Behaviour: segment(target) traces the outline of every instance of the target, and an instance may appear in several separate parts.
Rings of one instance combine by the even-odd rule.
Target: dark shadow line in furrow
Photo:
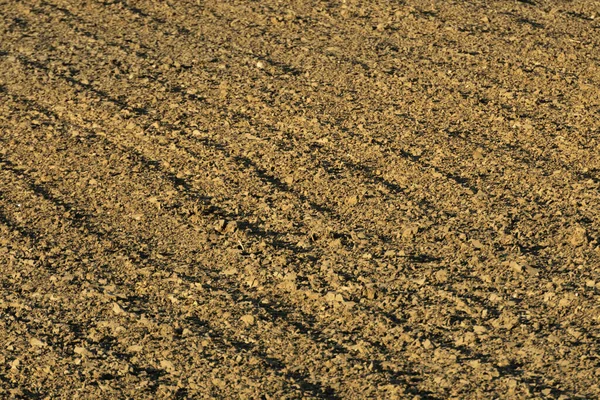
[[[375,179],[376,182],[382,183],[389,188],[391,188],[395,191],[397,191],[397,187],[392,186],[393,184],[384,180],[380,177],[375,177],[368,175],[369,179]],[[257,171],[262,177],[268,181],[273,184],[273,183],[281,189],[284,186],[280,184],[278,185],[276,181],[274,183],[272,177],[267,176],[258,169]],[[354,166],[355,170],[360,170],[364,174],[368,174],[367,170],[363,168],[359,168],[358,166]],[[178,184],[182,182],[178,181],[175,179],[180,179],[173,176],[169,178],[174,181],[174,184]],[[105,94],[104,92],[100,92],[99,95]],[[189,190],[189,187],[185,188]]]
[[[418,159],[412,159],[412,161],[423,163],[423,167],[432,168],[437,172],[441,174],[449,180],[454,182],[459,185],[476,193],[478,191],[473,183],[472,184],[470,178],[459,176],[450,172],[445,171],[424,161],[420,161]],[[535,155],[529,150],[521,146],[514,146],[506,145],[509,147],[525,154],[527,156],[512,156],[514,159],[519,161],[526,165],[530,164],[529,160],[543,160],[549,163],[553,161],[542,155]],[[489,148],[480,142],[473,143],[472,141],[468,141],[464,141],[471,146],[480,146],[489,150]],[[349,58],[342,57],[342,60],[355,64],[355,62]],[[563,162],[561,167],[568,171],[571,169]],[[588,179],[583,176],[578,179],[583,180]],[[364,66],[367,70],[369,69],[365,66]]]
[[[249,301],[256,306],[267,310],[268,314],[272,317],[274,321],[282,321],[304,335],[308,335],[315,343],[324,343],[331,349],[334,354],[350,354],[346,349],[334,341],[328,338],[322,331],[310,327],[314,322],[314,317],[299,310],[293,311],[300,316],[300,320],[290,321],[287,317],[287,311],[283,308],[278,308],[272,305],[261,304],[259,300],[247,298],[243,293],[237,291],[232,293],[232,297],[236,296],[240,296],[238,301]],[[399,373],[384,369],[379,363],[373,363],[372,370],[399,384],[404,385],[406,390],[411,393],[423,396],[431,396],[431,392],[416,389],[410,381],[414,379],[420,375],[415,369],[410,366]],[[364,341],[378,350],[381,355],[389,354],[389,349],[377,342],[368,338],[363,338]],[[394,316],[389,316],[384,313],[382,315],[397,323],[400,321]],[[362,358],[354,357],[357,360],[363,362],[372,360]],[[308,323],[300,321],[309,321]]]
[[[144,108],[131,107],[124,101],[113,97],[106,93],[105,91],[94,88],[91,84],[84,83],[79,80],[61,73],[60,74],[61,78],[70,83],[93,93],[102,99],[113,104],[121,109],[127,110],[137,115],[143,115],[147,114],[147,110]],[[44,64],[28,58],[20,54],[16,56],[23,64],[46,72],[50,72],[50,69]]]
[[[47,109],[36,102],[16,94],[8,93],[16,101],[20,102],[33,109],[49,117],[65,123],[89,134],[88,139],[99,139],[109,146],[117,148],[127,154],[132,155],[134,159],[146,169],[162,175],[165,180],[167,181],[186,198],[194,203],[198,202],[205,206],[204,213],[210,215],[231,220],[239,221],[240,228],[249,230],[250,233],[259,238],[270,240],[275,248],[291,250],[298,254],[304,251],[289,242],[279,239],[286,234],[282,232],[264,230],[255,224],[243,220],[239,214],[230,213],[225,210],[215,206],[208,201],[212,198],[203,195],[191,186],[188,182],[169,171],[165,171],[162,167],[160,162],[149,159],[131,147],[117,144],[103,137],[95,135],[86,128],[62,120],[57,114],[52,111]]]
[[[340,346],[328,339],[320,331],[303,324],[286,321],[294,326],[301,332],[305,334],[309,334],[313,341],[321,343],[326,341],[334,352],[340,351]],[[249,301],[265,310],[268,314],[277,319],[281,319],[281,315],[288,313],[282,308],[273,310],[273,308],[265,308],[265,305],[251,298],[239,301]],[[38,111],[46,113],[50,116],[59,119],[55,113],[40,106],[35,102],[26,98],[23,102]],[[381,315],[387,319],[393,324],[397,324],[398,320],[395,316],[387,312],[367,306],[360,306],[366,308],[377,314]],[[161,163],[154,161],[147,161],[144,163],[150,170],[160,169]],[[381,350],[383,355],[388,351],[367,338],[366,342]],[[310,316],[302,312],[298,309],[294,309],[294,311],[303,315],[302,320],[311,320]],[[375,365],[374,367],[378,372],[390,374],[390,371],[385,371]],[[86,128],[67,122],[66,123],[76,127],[81,131],[86,131]],[[42,194],[48,195],[46,190],[35,189]],[[134,155],[144,159],[144,156],[135,153]],[[115,144],[102,138],[111,145],[115,147]],[[226,217],[229,215],[219,214],[217,215]],[[136,151],[128,148],[126,151]],[[393,379],[399,380],[399,376]],[[14,97],[19,95],[10,94]],[[93,136],[95,139],[99,136]],[[174,176],[174,174],[167,172]],[[93,230],[91,233],[95,233]]]
[[[371,311],[384,317],[393,324],[395,324],[399,321],[391,314],[382,310],[366,306],[359,306],[364,307]],[[143,164],[145,164],[147,168],[155,170],[157,169],[161,169],[161,164],[158,162],[145,160],[142,155],[135,153],[133,154],[137,157],[142,158]],[[182,186],[182,180],[174,175],[176,174],[161,170],[162,173],[166,173],[172,179],[169,179],[175,187]],[[26,104],[30,106],[34,106],[37,111],[46,112],[53,117],[58,118],[55,113],[44,109],[39,106],[35,106],[35,101],[27,100]],[[42,188],[36,186],[35,190],[50,200],[51,200],[50,194]],[[217,213],[219,217],[231,217],[230,215],[223,213]],[[307,331],[309,328],[305,326],[301,327],[302,331]],[[354,282],[358,282],[356,276],[352,276]],[[86,130],[86,128],[78,127],[81,131]],[[130,149],[126,151],[133,152],[136,150]],[[306,320],[309,320],[308,316],[304,314]],[[93,233],[95,233],[93,229],[89,229]],[[282,245],[278,242],[273,242],[276,244]],[[256,234],[256,230],[252,231]],[[101,234],[103,232],[97,232]],[[183,183],[185,186],[185,181]]]
[[[32,192],[62,209],[73,213],[74,217],[65,217],[76,227],[83,227],[86,231],[100,239],[110,241],[118,249],[131,255],[131,246],[127,246],[112,235],[99,229],[90,221],[85,212],[78,209],[73,205],[53,195],[44,187],[33,182],[33,178],[26,173],[18,169],[8,160],[0,160],[3,169],[12,173],[28,186]],[[308,381],[308,376],[299,373],[293,374],[282,373],[280,369],[284,369],[283,363],[277,360],[278,367],[273,369],[276,374],[288,380],[296,379],[303,391],[319,398],[338,399],[333,389],[317,382]],[[278,309],[265,305],[258,299],[247,297],[239,292],[235,299],[241,302],[248,301],[265,311],[275,319],[287,314],[283,309]],[[11,222],[0,210],[0,222],[24,236],[38,238],[40,235],[33,232]],[[310,332],[314,332],[313,328],[305,328],[303,334],[308,336],[314,343],[323,343],[324,341],[316,339]],[[147,257],[146,261],[159,269],[168,269],[168,266],[161,263],[156,264],[153,258]],[[268,358],[264,353],[260,352],[256,354],[261,355],[265,364],[273,366],[272,358]],[[215,290],[223,289],[208,285],[210,289]],[[290,321],[284,320],[289,325]],[[141,306],[137,302],[135,306]],[[242,347],[237,350],[242,351]]]
[[[246,157],[240,156],[236,156],[232,158],[240,165],[246,167],[252,167],[257,177],[263,182],[271,185],[277,189],[294,195],[301,202],[307,204],[316,211],[329,214],[332,219],[343,222],[343,218],[329,207],[324,205],[313,202],[304,195],[292,189],[278,178],[262,169],[253,161]],[[348,162],[345,165],[352,166],[351,170],[358,172],[368,181],[379,183],[383,183],[387,188],[397,187],[397,186],[381,177],[377,177],[369,173],[367,169]],[[127,109],[134,109],[121,99],[116,103],[113,97],[109,96],[106,92],[94,89],[93,93],[104,99],[121,106]],[[78,80],[60,73],[54,74],[63,78],[69,82],[81,86],[86,89],[90,89],[91,85],[82,83]],[[27,65],[34,68],[40,68],[47,71],[46,66],[38,62],[29,60],[23,56],[19,58]],[[170,180],[175,184],[182,184],[182,180],[171,173],[165,172]],[[211,147],[224,152],[224,144]],[[188,149],[182,147],[187,153],[193,156],[197,156]],[[185,190],[190,190],[189,185],[185,185]],[[206,146],[206,141],[198,141]],[[300,248],[296,248],[296,252],[302,252]],[[158,121],[157,118],[152,121]],[[231,154],[227,152],[224,154]]]
[[[238,155],[233,156],[233,158],[238,164],[246,168],[251,168],[259,178],[262,181],[270,185],[279,191],[292,194],[302,203],[308,204],[310,208],[321,213],[329,214],[337,220],[341,219],[339,215],[329,207],[313,202],[304,195],[290,188],[290,186],[274,175],[257,165],[254,161],[247,157]]]
[[[113,235],[108,232],[104,232],[96,227],[88,221],[89,216],[71,204],[53,196],[49,191],[42,186],[32,182],[32,178],[28,176],[25,172],[15,168],[9,160],[3,161],[5,171],[9,170],[22,179],[29,185],[32,191],[66,211],[72,212],[74,216],[66,218],[77,227],[83,227],[90,233],[102,239],[109,240],[116,247],[130,254],[132,250],[117,240]],[[295,328],[304,335],[308,336],[314,343],[325,343],[334,352],[348,352],[336,343],[327,338],[322,332],[303,323],[290,321],[281,316],[289,314],[284,308],[279,308],[265,305],[257,299],[249,297],[240,297],[238,301],[248,301],[261,309],[276,320],[284,322]],[[313,320],[309,315],[291,306],[295,313],[301,314],[302,320],[310,321]],[[147,257],[142,257],[138,254],[135,258],[150,261],[155,261]],[[380,310],[373,309],[374,312],[384,315]],[[330,393],[331,389],[324,389],[324,393]],[[378,370],[381,373],[391,373],[388,371]],[[307,383],[308,387],[314,387],[312,383]],[[29,101],[28,104],[32,105],[34,101]],[[372,342],[367,339],[366,342]]]
[[[264,231],[256,225],[243,220],[240,215],[233,215],[211,204],[209,207],[212,213],[221,217],[231,219],[239,219],[243,228],[249,228],[254,234],[270,239],[275,246],[289,249],[299,254],[305,251],[303,249],[293,244],[278,238],[286,235],[282,232],[270,232]],[[196,192],[196,190],[182,178],[177,177],[177,175],[161,168],[160,162],[148,159],[136,150],[128,146],[128,151],[141,160],[145,164],[155,169],[159,169],[172,184],[175,188],[182,187],[188,197],[194,198],[197,200],[202,200],[202,196]],[[280,190],[284,188],[283,184],[277,185],[278,181],[276,177],[268,175],[254,163],[247,163],[247,165],[253,165],[255,172],[261,181],[271,185]],[[41,69],[48,72],[47,66],[38,62],[30,60],[23,55],[19,55],[19,59],[26,65],[32,68]],[[318,212],[327,212],[328,207],[310,202],[306,203]],[[62,73],[58,72],[52,71],[55,75],[73,83],[79,83],[79,81],[70,77],[65,77]],[[307,201],[306,197],[290,189],[285,192],[291,193],[301,201]],[[337,213],[331,212],[330,217],[341,222],[342,218]],[[112,98],[102,91],[94,91],[101,99],[105,96],[110,99]],[[364,176],[373,181],[373,177],[361,170],[357,169]],[[224,152],[225,147],[224,145],[210,147]],[[188,149],[181,148],[193,157],[198,157]],[[382,181],[386,182],[387,186],[393,185],[380,177],[378,181]],[[125,101],[120,101],[125,107],[130,108]],[[240,158],[233,158],[239,162]],[[199,142],[205,145],[207,142]],[[85,87],[90,85],[81,84]],[[157,118],[152,121],[159,121]],[[244,162],[240,165],[244,166]]]
[[[296,321],[292,321],[288,319],[289,312],[286,308],[265,304],[259,299],[248,296],[237,290],[232,291],[226,284],[223,288],[204,284],[209,290],[218,290],[227,289],[237,303],[249,302],[269,315],[274,321],[283,322],[295,329],[314,343],[322,343],[327,345],[333,353],[349,353],[346,349],[330,339],[322,332],[310,326],[314,321],[313,317],[293,307],[293,313],[299,314],[300,321],[313,321],[308,323]],[[32,182],[33,178],[19,169],[15,169],[14,164],[7,160],[2,160],[3,169],[12,172],[28,185],[33,192],[64,210],[72,212],[74,216],[65,218],[76,227],[83,227],[91,234],[101,239],[110,241],[116,248],[131,255],[131,249],[108,232],[103,232],[95,227],[93,223],[89,222],[85,212],[78,210],[75,206],[56,197],[43,187]],[[319,393],[329,398],[335,398],[333,389],[309,381],[304,378],[307,382],[301,383],[304,389],[312,391],[314,396]],[[142,257],[145,261],[158,268],[163,269],[168,267],[150,257]],[[289,379],[300,380],[301,375],[297,372],[285,375]],[[414,371],[400,374],[393,374],[396,381],[400,382],[404,374],[415,375]],[[376,366],[375,370],[383,375],[392,373]],[[367,338],[366,342],[378,347]],[[380,348],[384,355],[386,349]],[[411,385],[406,380],[405,385]]]
[[[420,161],[411,156],[411,161],[417,162],[428,168],[432,168],[437,172],[443,175],[447,179],[454,182],[459,185],[475,193],[479,190],[471,183],[469,178],[459,176],[450,172],[444,171],[437,167],[423,161]],[[129,6],[124,0],[119,0],[120,4],[124,5],[125,8],[138,15],[148,18],[157,23],[164,24],[168,22],[164,20],[154,17],[146,12],[141,12],[140,8]],[[178,30],[187,35],[191,33],[188,29],[182,28],[177,24],[169,23],[169,25],[174,25]],[[519,146],[519,150],[525,152],[528,156],[532,156],[531,152]],[[525,158],[518,157],[516,158],[526,164],[528,164]],[[69,11],[57,6],[61,11],[73,15]],[[486,146],[480,143],[475,143],[475,145],[479,145]],[[254,56],[257,56],[249,52],[247,53]],[[353,60],[348,61],[344,58],[345,61],[350,62]],[[469,142],[470,146],[474,143]],[[569,168],[562,166],[566,169]],[[236,51],[242,51],[241,49]]]
[[[135,253],[131,254],[131,249],[121,243],[111,234],[98,229],[86,219],[90,217],[86,213],[79,210],[73,205],[55,197],[46,189],[42,186],[31,182],[32,178],[22,171],[14,168],[13,164],[6,160],[4,169],[10,170],[28,183],[33,191],[49,201],[64,209],[73,213],[74,217],[67,218],[77,226],[84,226],[92,234],[100,238],[111,241],[116,247],[132,255],[136,255],[136,259],[140,260],[153,261],[147,256]],[[341,352],[346,353],[348,352],[320,331],[304,323],[290,321],[282,316],[290,314],[284,308],[265,305],[257,299],[249,297],[239,297],[239,301],[248,301],[263,310],[275,320],[284,322],[295,328],[316,343],[325,343],[334,352]],[[23,103],[54,118],[59,118],[55,113],[40,106],[34,101],[27,99]],[[151,170],[161,169],[161,163],[146,160],[142,154],[134,153],[137,158],[141,158],[143,166]],[[369,310],[384,317],[393,324],[398,324],[398,318],[384,311],[370,307],[363,306]],[[287,306],[292,308],[296,314],[300,314],[303,321],[311,321],[315,319],[293,306]],[[366,342],[379,349],[382,355],[386,354],[387,350],[368,338],[364,338]],[[373,366],[377,372],[384,374],[393,374],[389,371],[385,371],[377,365]],[[395,374],[394,380],[401,382],[401,374]],[[76,127],[82,132],[88,129],[66,122]],[[416,372],[405,372],[415,376]],[[136,152],[128,148],[126,152]],[[230,216],[222,213],[217,216]],[[116,146],[111,142],[107,141],[109,145]],[[240,291],[239,296],[245,296]],[[9,94],[15,97],[20,95]],[[405,383],[410,387],[410,382]],[[329,393],[329,388],[324,392]]]
[[[423,162],[420,162],[418,157],[415,157],[405,152],[400,152],[404,158],[428,168],[432,168],[450,180],[463,187],[467,188],[476,193],[478,190],[468,183],[469,178],[460,177],[448,172],[442,171],[437,167],[432,166]],[[353,166],[352,171],[361,173],[368,181],[382,184],[389,189],[396,187],[397,185],[382,178],[374,175],[368,172],[368,168],[347,161],[346,165]],[[303,195],[289,188],[285,191],[294,195],[301,201],[307,204],[316,211],[324,213],[329,213],[334,219],[341,220],[342,218],[329,207],[310,201]],[[252,163],[253,167],[257,175],[263,182],[271,184],[281,190],[287,186],[281,184],[276,177],[265,174],[264,169],[259,168],[253,161]],[[69,79],[70,82],[82,85],[85,89],[92,85],[82,83],[71,77],[64,77]],[[126,109],[133,109],[126,102],[118,100]],[[169,93],[184,93],[179,90],[175,90],[166,88]],[[74,14],[57,6],[60,11],[68,13],[69,16]],[[104,91],[97,91],[96,95],[107,95]],[[237,156],[235,161],[240,161],[244,158]],[[248,164],[249,159],[243,160],[243,164]],[[419,198],[418,202],[422,204],[424,200]],[[152,18],[146,12],[145,14],[148,18]],[[107,100],[111,101],[112,97],[108,96]],[[182,95],[182,97],[190,97],[190,95]],[[390,190],[397,193],[397,189]],[[431,203],[426,207],[432,207]],[[198,96],[194,96],[196,101]],[[393,151],[389,153],[395,154]],[[147,114],[145,112],[140,114]]]
[[[160,169],[160,164],[159,162],[144,160],[144,156],[140,155],[137,151],[132,149],[128,149],[128,151],[133,152],[136,156],[141,157],[144,162],[147,166],[152,166],[156,168]],[[176,188],[181,184],[181,178],[177,178],[174,174],[166,171],[160,171],[166,173],[172,175],[170,180]],[[374,309],[370,307],[366,307],[376,313],[384,316],[393,323],[394,320],[390,317],[390,314],[385,312],[381,310]],[[275,243],[276,245],[281,243]],[[224,214],[220,214],[221,216]]]
[[[469,178],[458,176],[450,172],[444,171],[439,168],[429,164],[424,161],[421,161],[419,157],[415,157],[404,151],[401,151],[402,157],[427,168],[432,168],[437,172],[442,174],[447,179],[454,182],[458,185],[464,188],[469,189],[475,193],[478,191],[470,182]],[[383,178],[377,177],[378,183],[382,183],[388,188],[394,185],[387,182],[382,182]],[[243,50],[235,49],[237,51],[251,55],[259,59],[263,59],[265,58],[258,57],[254,54],[250,52],[243,52]],[[351,59],[343,57],[341,58],[345,61],[354,64],[355,62]],[[364,174],[365,170],[362,168],[354,169]],[[295,71],[294,67],[285,66],[284,70],[290,69]],[[373,176],[368,173],[364,175],[368,178],[372,180]],[[147,14],[145,15],[149,18],[154,18]],[[171,23],[171,25],[179,26],[180,25]],[[213,42],[213,43],[221,45],[221,43]],[[389,153],[397,154],[393,151]],[[366,65],[365,69],[369,69]],[[162,21],[164,24],[166,21]],[[322,205],[317,207],[323,207]]]
[[[389,187],[388,188],[390,187],[389,184],[385,185]],[[380,180],[379,182],[381,182]]]
[[[264,365],[272,367],[273,371],[276,375],[288,380],[293,380],[297,382],[303,392],[308,393],[319,398],[338,399],[331,388],[307,380],[307,376],[299,373],[289,373],[282,371],[286,367],[280,361],[267,356],[264,352],[253,349],[252,354],[257,356],[262,359]],[[242,353],[248,350],[248,345],[242,342],[230,339],[224,331],[210,325],[207,321],[203,321],[202,325],[211,333],[217,332],[217,336],[212,336],[213,342],[216,342],[220,348],[225,350],[231,347],[226,343],[230,343],[237,351]],[[11,231],[15,231],[23,237],[38,242],[44,235],[33,231],[29,228],[12,222],[2,210],[0,206],[0,223],[8,227]],[[146,315],[154,315],[151,310],[144,307],[148,299],[137,298],[135,299],[129,298],[125,300],[130,306],[134,306],[138,309],[135,313],[141,316],[145,310]],[[166,375],[166,371],[162,369],[156,369],[149,367],[141,367],[138,365],[133,365],[134,369],[139,372],[143,370],[147,372],[152,368],[152,375],[158,378]],[[204,284],[209,290],[217,290],[222,289],[213,286]],[[150,391],[155,392],[159,382],[154,382]],[[249,299],[240,296],[238,301],[248,301]],[[88,253],[81,256],[89,257]],[[198,325],[190,323],[189,326]],[[257,300],[252,299],[254,304]],[[97,344],[91,343],[93,347]],[[121,354],[127,358],[127,355]]]
[[[530,165],[534,162],[541,161],[549,165],[555,164],[560,168],[571,173],[573,171],[567,163],[560,159],[554,160],[543,153],[537,154],[530,150],[521,146],[515,144],[503,142],[493,143],[493,147],[481,142],[474,142],[461,135],[455,135],[452,137],[459,140],[465,145],[481,147],[488,154],[494,154],[503,151],[507,154],[509,154],[512,159],[519,162],[524,165]],[[581,181],[587,179],[575,173],[575,178]],[[519,153],[514,154],[515,151]]]
[[[33,230],[24,226],[22,226],[12,221],[3,211],[0,205],[0,222],[4,225],[11,231],[15,232],[22,237],[26,239],[30,240],[35,243],[39,243],[39,234]],[[0,201],[3,200],[1,196],[2,192],[0,192]],[[2,164],[2,160],[0,160],[0,169]]]
[[[89,133],[90,137],[99,138],[111,147],[117,147],[133,156],[135,159],[147,169],[163,175],[164,179],[166,180],[186,198],[194,203],[199,203],[203,205],[203,212],[221,218],[238,221],[241,228],[249,230],[254,236],[269,240],[275,248],[291,250],[297,253],[302,253],[303,249],[288,241],[282,238],[286,236],[286,232],[282,232],[262,229],[258,225],[245,220],[242,215],[235,213],[229,212],[222,208],[215,205],[210,202],[211,198],[201,193],[196,189],[186,180],[177,176],[178,175],[164,169],[159,161],[149,159],[137,150],[129,146],[117,144],[106,138],[96,135],[85,127],[77,126],[69,122],[65,121],[68,124]],[[57,114],[41,106],[33,101],[11,93],[10,95],[18,98],[16,99],[30,106],[35,105],[35,109],[47,115],[62,121]],[[36,64],[27,64],[35,66]]]
[[[414,164],[418,165],[425,169],[432,169],[436,172],[444,176],[447,180],[452,181],[456,184],[476,194],[479,190],[469,182],[472,181],[468,178],[459,176],[450,172],[445,171],[431,164],[424,160],[420,156],[416,156],[404,150],[400,150],[398,153],[390,152],[398,155]]]
[[[465,178],[451,174],[445,175],[447,174],[443,174],[449,179],[454,181],[458,184],[466,188],[473,190],[473,186],[469,186],[468,182],[469,182],[468,178]],[[435,167],[431,167],[438,171],[439,173],[439,169]],[[474,190],[475,193],[478,190]]]
[[[24,388],[23,385],[13,379],[9,378],[8,376],[3,373],[0,373],[0,383],[2,383],[3,389],[7,388],[11,388],[11,397],[8,398],[19,398],[36,400],[38,399],[47,398],[43,392],[38,391],[34,391],[29,388]],[[14,394],[19,393],[20,391],[20,396],[18,395],[14,397]]]

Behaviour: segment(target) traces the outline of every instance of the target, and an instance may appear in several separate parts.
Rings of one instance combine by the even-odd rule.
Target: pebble
[[[574,246],[578,247],[583,245],[588,242],[587,241],[587,233],[586,229],[580,226],[578,226],[573,229],[572,234],[570,239],[570,243]]]

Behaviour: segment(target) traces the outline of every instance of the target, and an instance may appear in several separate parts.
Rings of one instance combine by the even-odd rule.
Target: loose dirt
[[[0,3],[0,398],[76,399],[236,398],[297,399],[600,398],[600,90],[600,3],[596,1],[309,1],[7,0]]]

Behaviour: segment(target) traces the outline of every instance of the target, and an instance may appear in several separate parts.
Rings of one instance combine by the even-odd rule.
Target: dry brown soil
[[[0,17],[0,398],[51,399],[297,399],[598,398],[600,394],[600,1],[505,0],[501,1],[56,0],[1,0]]]

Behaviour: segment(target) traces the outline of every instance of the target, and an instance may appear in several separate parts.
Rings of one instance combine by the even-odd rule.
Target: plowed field
[[[296,399],[599,398],[600,386],[600,1],[526,0],[468,1],[0,0],[0,398],[49,399]]]

